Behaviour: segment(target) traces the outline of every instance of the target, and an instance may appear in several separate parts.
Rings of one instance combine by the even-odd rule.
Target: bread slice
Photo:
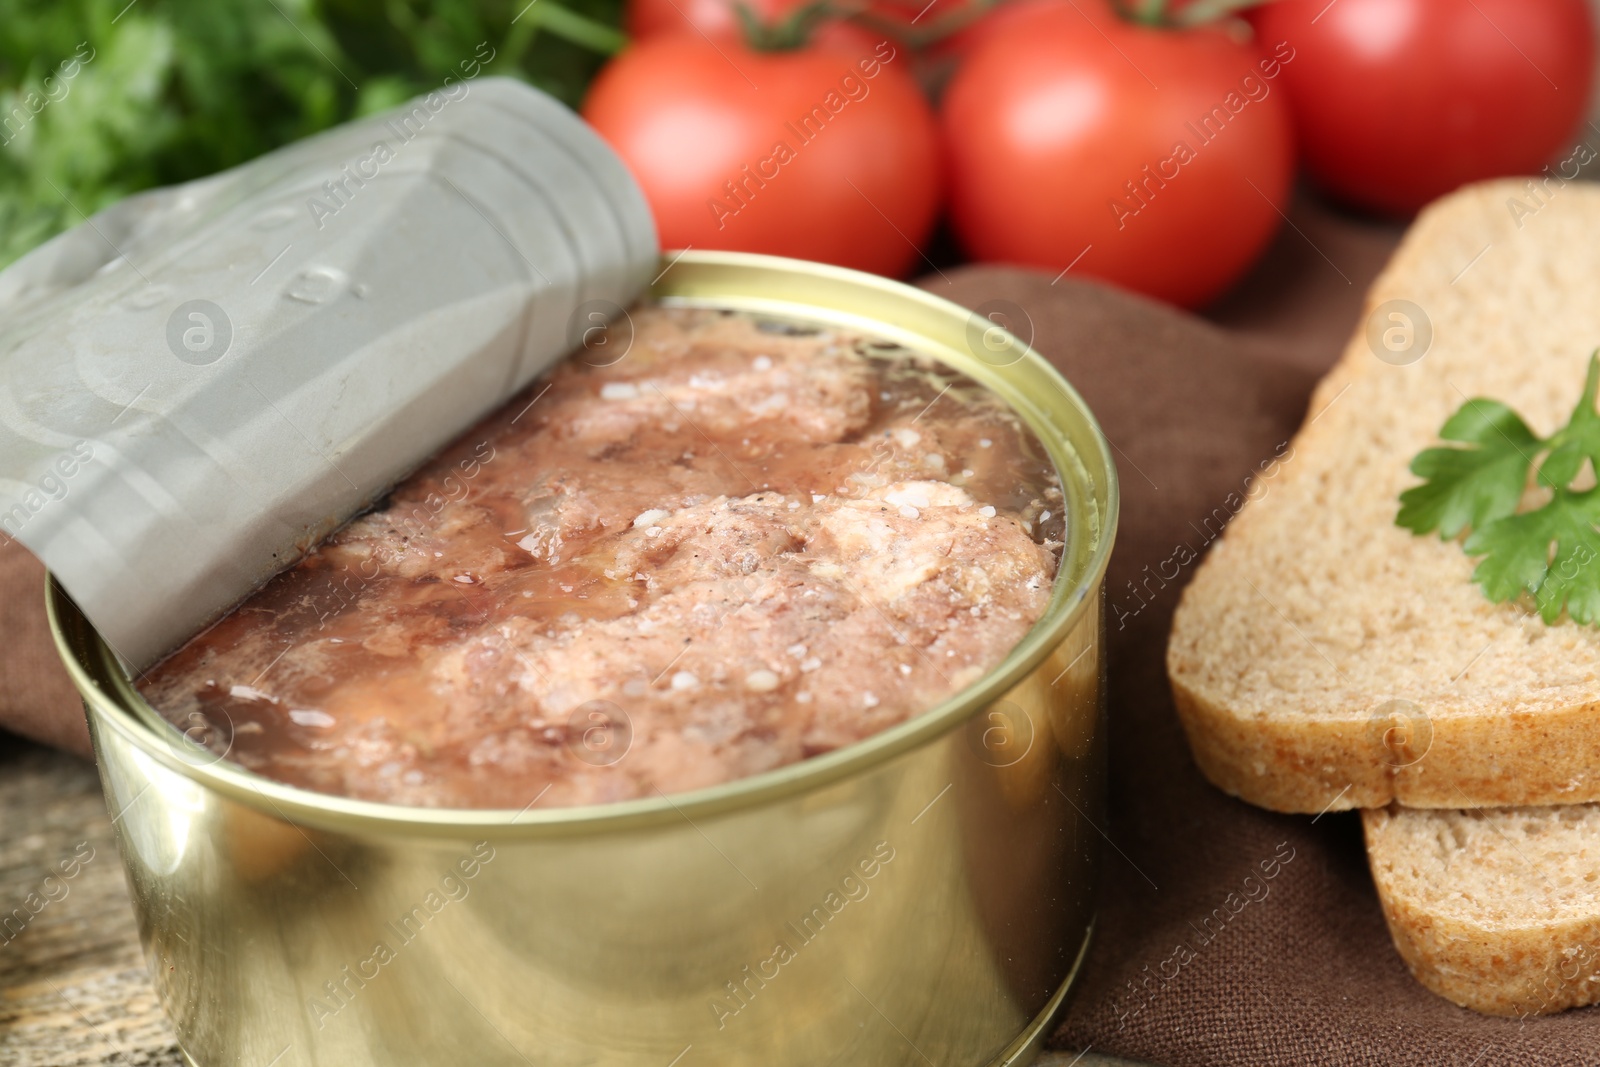
[[[1302,812],[1402,804],[1440,809],[1600,801],[1600,629],[1543,622],[1525,606],[1492,604],[1471,580],[1474,564],[1456,542],[1416,536],[1394,524],[1399,492],[1419,482],[1407,469],[1414,454],[1433,444],[1444,420],[1469,398],[1486,395],[1509,403],[1542,436],[1565,422],[1581,391],[1588,354],[1600,344],[1600,188],[1578,183],[1540,187],[1508,180],[1469,187],[1424,211],[1368,294],[1366,315],[1340,361],[1316,391],[1303,429],[1250,487],[1249,498],[1202,564],[1177,609],[1167,657],[1177,708],[1200,768],[1220,788],[1263,807]],[[1407,300],[1432,323],[1432,346],[1407,366],[1378,359],[1367,322],[1402,327],[1385,303]]]
[[[1421,984],[1461,1006],[1504,1017],[1542,1014],[1600,1001],[1600,804],[1537,808],[1503,808],[1450,811],[1393,807],[1362,812],[1369,858],[1388,927],[1401,956]]]

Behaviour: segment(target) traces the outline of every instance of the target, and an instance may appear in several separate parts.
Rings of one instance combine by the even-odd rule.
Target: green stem
[[[520,69],[522,61],[539,28],[537,20],[529,18],[519,20],[511,25],[505,37],[504,43],[495,57],[495,66],[499,69],[514,71]]]
[[[904,24],[883,19],[866,10],[864,4],[856,4],[849,8],[840,9],[840,13],[861,26],[888,35],[915,50],[924,49],[958,33],[984,18],[1006,0],[973,0],[953,11],[928,20],[923,26],[909,28]]]
[[[1133,13],[1134,21],[1147,25],[1158,26],[1165,24],[1166,20],[1166,0],[1142,0]]]
[[[840,11],[831,0],[815,0],[798,8],[785,18],[765,23],[748,4],[743,2],[735,3],[734,8],[746,41],[750,47],[759,51],[790,51],[804,47],[818,25],[839,15]]]
[[[1253,7],[1261,6],[1268,0],[1196,0],[1174,16],[1172,22],[1181,27],[1191,27],[1217,21]]]
[[[536,21],[537,25],[558,37],[596,52],[611,55],[621,51],[628,43],[627,36],[615,28],[577,13],[553,0],[535,0],[524,17]]]

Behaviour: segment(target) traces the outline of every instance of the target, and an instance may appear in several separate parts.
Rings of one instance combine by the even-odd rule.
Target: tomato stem
[[[1168,0],[1115,0],[1114,6],[1124,19],[1139,25],[1163,28],[1190,28],[1227,19],[1242,11],[1267,3],[1272,0],[1195,0],[1175,12],[1170,11]]]
[[[1191,27],[1222,20],[1253,7],[1261,6],[1271,0],[1196,0],[1171,17],[1171,23],[1181,27]]]
[[[910,28],[904,23],[896,23],[876,16],[859,3],[841,11],[853,22],[889,36],[915,50],[924,49],[964,30],[979,21],[1008,0],[972,0],[949,13],[930,20],[921,28]]]
[[[1132,12],[1132,20],[1145,25],[1158,26],[1167,24],[1166,0],[1142,0]]]
[[[815,0],[799,7],[786,17],[765,23],[749,4],[741,0],[734,4],[734,10],[741,25],[746,42],[755,50],[772,52],[791,51],[805,47],[817,26],[837,16],[838,12],[830,0]]]

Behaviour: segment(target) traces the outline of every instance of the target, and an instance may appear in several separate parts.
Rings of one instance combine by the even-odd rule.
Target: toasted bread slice
[[[1205,559],[1177,609],[1167,659],[1176,705],[1200,767],[1217,786],[1246,800],[1275,810],[1309,812],[1401,803],[1422,808],[1575,803],[1600,800],[1600,631],[1564,619],[1548,626],[1526,605],[1491,603],[1471,580],[1474,564],[1457,543],[1396,527],[1397,495],[1418,482],[1408,464],[1468,398],[1486,396],[1507,402],[1543,437],[1565,423],[1582,389],[1588,357],[1600,342],[1600,187],[1549,184],[1536,200],[1525,182],[1474,185],[1425,210],[1368,294],[1366,315],[1340,361],[1315,392],[1305,424]],[[1434,336],[1420,359],[1397,366],[1420,351],[1426,318]]]
[[[1363,811],[1369,860],[1389,929],[1401,956],[1422,985],[1460,1005],[1497,1016],[1542,1014],[1600,1001],[1600,804],[1534,808],[1501,808],[1458,811],[1392,808]]]

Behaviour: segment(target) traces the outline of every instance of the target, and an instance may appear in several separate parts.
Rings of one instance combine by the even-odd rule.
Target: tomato
[[[1469,181],[1536,171],[1566,147],[1585,113],[1594,65],[1594,29],[1586,0],[1338,0],[1280,0],[1250,14],[1262,43],[1288,42],[1297,58],[1284,68],[1283,83],[1299,133],[1302,158],[1311,176],[1333,196],[1383,212],[1405,214]]]
[[[941,138],[949,173],[952,222],[959,241],[972,257],[1094,277],[1185,306],[1199,306],[1219,294],[1251,264],[1278,227],[1293,176],[1293,143],[1287,104],[1275,84],[1292,53],[1268,55],[1218,27],[1176,30],[1131,24],[1086,0],[1063,0],[1016,11],[975,48],[947,88],[941,115]]]
[[[735,12],[736,0],[629,0],[625,8],[623,23],[625,31],[636,40],[686,28],[696,28],[707,34],[724,36],[736,33],[741,27]],[[753,14],[763,21],[779,20],[807,4],[811,0],[746,0]]]
[[[735,38],[710,39],[682,31],[632,45],[602,70],[583,105],[583,114],[631,168],[653,209],[663,246],[762,252],[827,262],[890,275],[901,275],[914,265],[935,218],[941,187],[935,118],[909,73],[903,48],[883,39],[868,53],[821,42],[790,51],[758,52]]]
[[[995,0],[980,17],[972,18],[970,22],[948,36],[934,42],[927,48],[930,54],[941,59],[962,59],[979,48],[992,37],[1002,33],[1012,21],[1039,7],[1059,6],[1061,0]],[[979,0],[969,0],[957,10],[970,13],[979,7]],[[938,11],[945,5],[942,1],[933,11]]]
[[[740,34],[744,28],[734,9],[743,2],[760,23],[770,25],[784,21],[817,0],[629,0],[624,11],[624,29],[635,41],[691,28],[714,38]],[[855,25],[835,17],[822,20],[812,31],[811,37],[814,42],[863,47],[869,52],[881,37]]]

